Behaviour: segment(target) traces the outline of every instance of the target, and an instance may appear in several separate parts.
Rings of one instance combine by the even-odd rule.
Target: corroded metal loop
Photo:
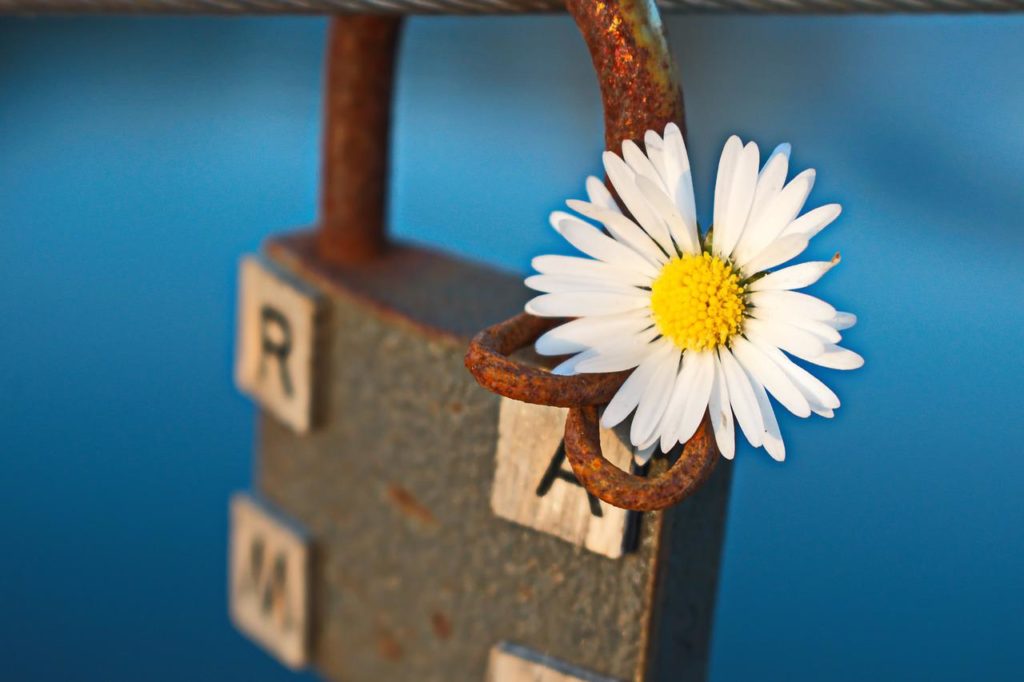
[[[646,130],[662,131],[668,122],[675,122],[685,132],[684,110],[682,93],[673,59],[669,50],[664,27],[654,3],[634,0],[595,2],[591,0],[566,0],[566,9],[575,20],[589,50],[601,92],[604,114],[606,149],[618,152],[626,139],[642,144]]]
[[[521,314],[481,331],[472,339],[465,358],[465,365],[481,385],[500,395],[527,403],[564,407],[605,404],[610,400],[629,374],[625,372],[566,376],[555,375],[543,369],[510,359],[510,355],[534,342],[543,333],[564,321],[560,319],[541,318],[525,313]]]
[[[565,453],[578,480],[592,494],[608,503],[621,508],[639,511],[652,511],[666,508],[680,502],[698,489],[711,474],[720,458],[707,414],[693,437],[688,441],[676,462],[662,474],[652,478],[645,478],[622,471],[603,457],[597,409],[594,405],[570,409],[565,428]]]

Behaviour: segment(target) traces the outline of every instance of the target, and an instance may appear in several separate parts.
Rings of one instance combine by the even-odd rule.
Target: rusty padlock
[[[327,679],[362,681],[675,680],[704,678],[730,474],[728,465],[711,472],[708,457],[682,457],[689,493],[707,477],[705,486],[675,508],[640,515],[599,502],[578,484],[565,462],[599,442],[621,469],[632,455],[612,434],[600,433],[586,406],[608,400],[622,376],[584,377],[537,406],[484,392],[462,364],[472,334],[519,311],[529,295],[519,279],[428,250],[388,242],[383,228],[389,110],[398,20],[384,17],[347,17],[333,20],[328,55],[322,216],[315,229],[269,239],[263,260],[247,261],[240,310],[238,381],[261,402],[255,492],[236,499],[232,531],[232,611],[240,628],[292,666],[311,665]],[[652,2],[567,2],[589,46],[602,91],[609,149],[671,121],[682,123],[682,102],[659,19]],[[527,344],[547,321],[521,318],[481,356],[498,365],[513,348]],[[561,441],[567,406],[572,407],[580,442]]]

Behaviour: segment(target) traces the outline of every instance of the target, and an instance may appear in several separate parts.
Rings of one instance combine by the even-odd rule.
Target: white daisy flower
[[[855,369],[864,363],[858,354],[838,346],[840,331],[853,325],[857,318],[798,290],[811,285],[840,261],[808,262],[775,269],[804,252],[808,242],[840,214],[840,205],[830,203],[800,215],[816,176],[808,169],[786,183],[790,146],[779,145],[761,168],[757,144],[730,137],[722,151],[715,189],[713,225],[704,236],[698,230],[690,166],[681,131],[670,123],[662,137],[652,130],[645,134],[646,153],[630,140],[623,144],[622,157],[607,151],[603,156],[605,172],[631,217],[623,213],[601,180],[590,176],[585,183],[589,201],[569,200],[568,207],[604,228],[606,233],[576,215],[556,210],[549,222],[565,239],[589,258],[545,254],[531,261],[538,274],[525,279],[528,287],[544,293],[527,302],[526,311],[536,316],[577,318],[548,331],[536,341],[536,351],[547,356],[572,355],[553,370],[557,375],[634,370],[602,413],[601,425],[611,428],[633,414],[630,436],[643,463],[658,444],[664,452],[691,438],[708,409],[717,444],[724,457],[732,459],[735,450],[733,414],[747,440],[781,462],[786,452],[769,394],[794,415],[831,417],[841,403],[833,391],[787,356],[834,369]]]

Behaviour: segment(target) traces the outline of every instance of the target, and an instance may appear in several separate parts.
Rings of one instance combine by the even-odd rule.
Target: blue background
[[[256,249],[263,236],[313,221],[316,210],[323,19],[164,19],[6,20],[0,22],[0,641],[0,678],[16,680],[294,679],[230,628],[225,613],[226,500],[251,478],[253,408],[231,385],[235,264],[239,254]],[[1018,679],[1024,660],[1024,466],[1020,404],[1024,243],[1024,19],[1012,17],[910,18],[671,17],[667,22],[684,78],[700,212],[707,219],[718,149],[731,131],[758,139],[763,150],[790,140],[795,166],[820,172],[812,202],[841,201],[846,211],[813,245],[817,257],[841,250],[845,260],[816,291],[862,318],[846,339],[869,363],[858,373],[823,372],[845,402],[835,421],[782,419],[789,455],[784,465],[746,447],[737,457],[712,655],[711,680]],[[544,223],[547,212],[581,191],[584,174],[600,171],[601,121],[596,85],[582,42],[565,17],[412,20],[405,37],[397,95],[392,232],[523,273],[532,254],[565,249]]]

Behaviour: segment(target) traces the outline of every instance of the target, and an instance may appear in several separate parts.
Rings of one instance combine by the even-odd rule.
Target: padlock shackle
[[[676,123],[685,134],[684,110],[682,92],[661,19],[654,3],[647,0],[609,0],[605,2],[590,0],[567,0],[566,8],[575,21],[588,47],[599,83],[604,111],[606,149],[618,153],[624,140],[632,140],[640,144],[647,130],[662,131],[669,122]]]
[[[396,56],[402,22],[399,16],[353,15],[331,18],[328,34],[325,71],[321,202],[316,246],[321,260],[338,265],[360,263],[377,257],[387,248],[386,211],[388,198],[389,144]],[[566,4],[588,46],[600,87],[604,111],[606,148],[617,152],[626,138],[641,142],[645,130],[661,130],[672,121],[685,131],[682,95],[662,24],[654,4],[643,0],[596,2],[592,0],[568,0]]]
[[[317,237],[317,250],[321,259],[332,264],[351,264],[369,260],[381,254],[387,246],[386,217],[391,115],[396,54],[402,19],[394,16],[351,15],[331,19],[328,34],[325,73],[321,203]]]

